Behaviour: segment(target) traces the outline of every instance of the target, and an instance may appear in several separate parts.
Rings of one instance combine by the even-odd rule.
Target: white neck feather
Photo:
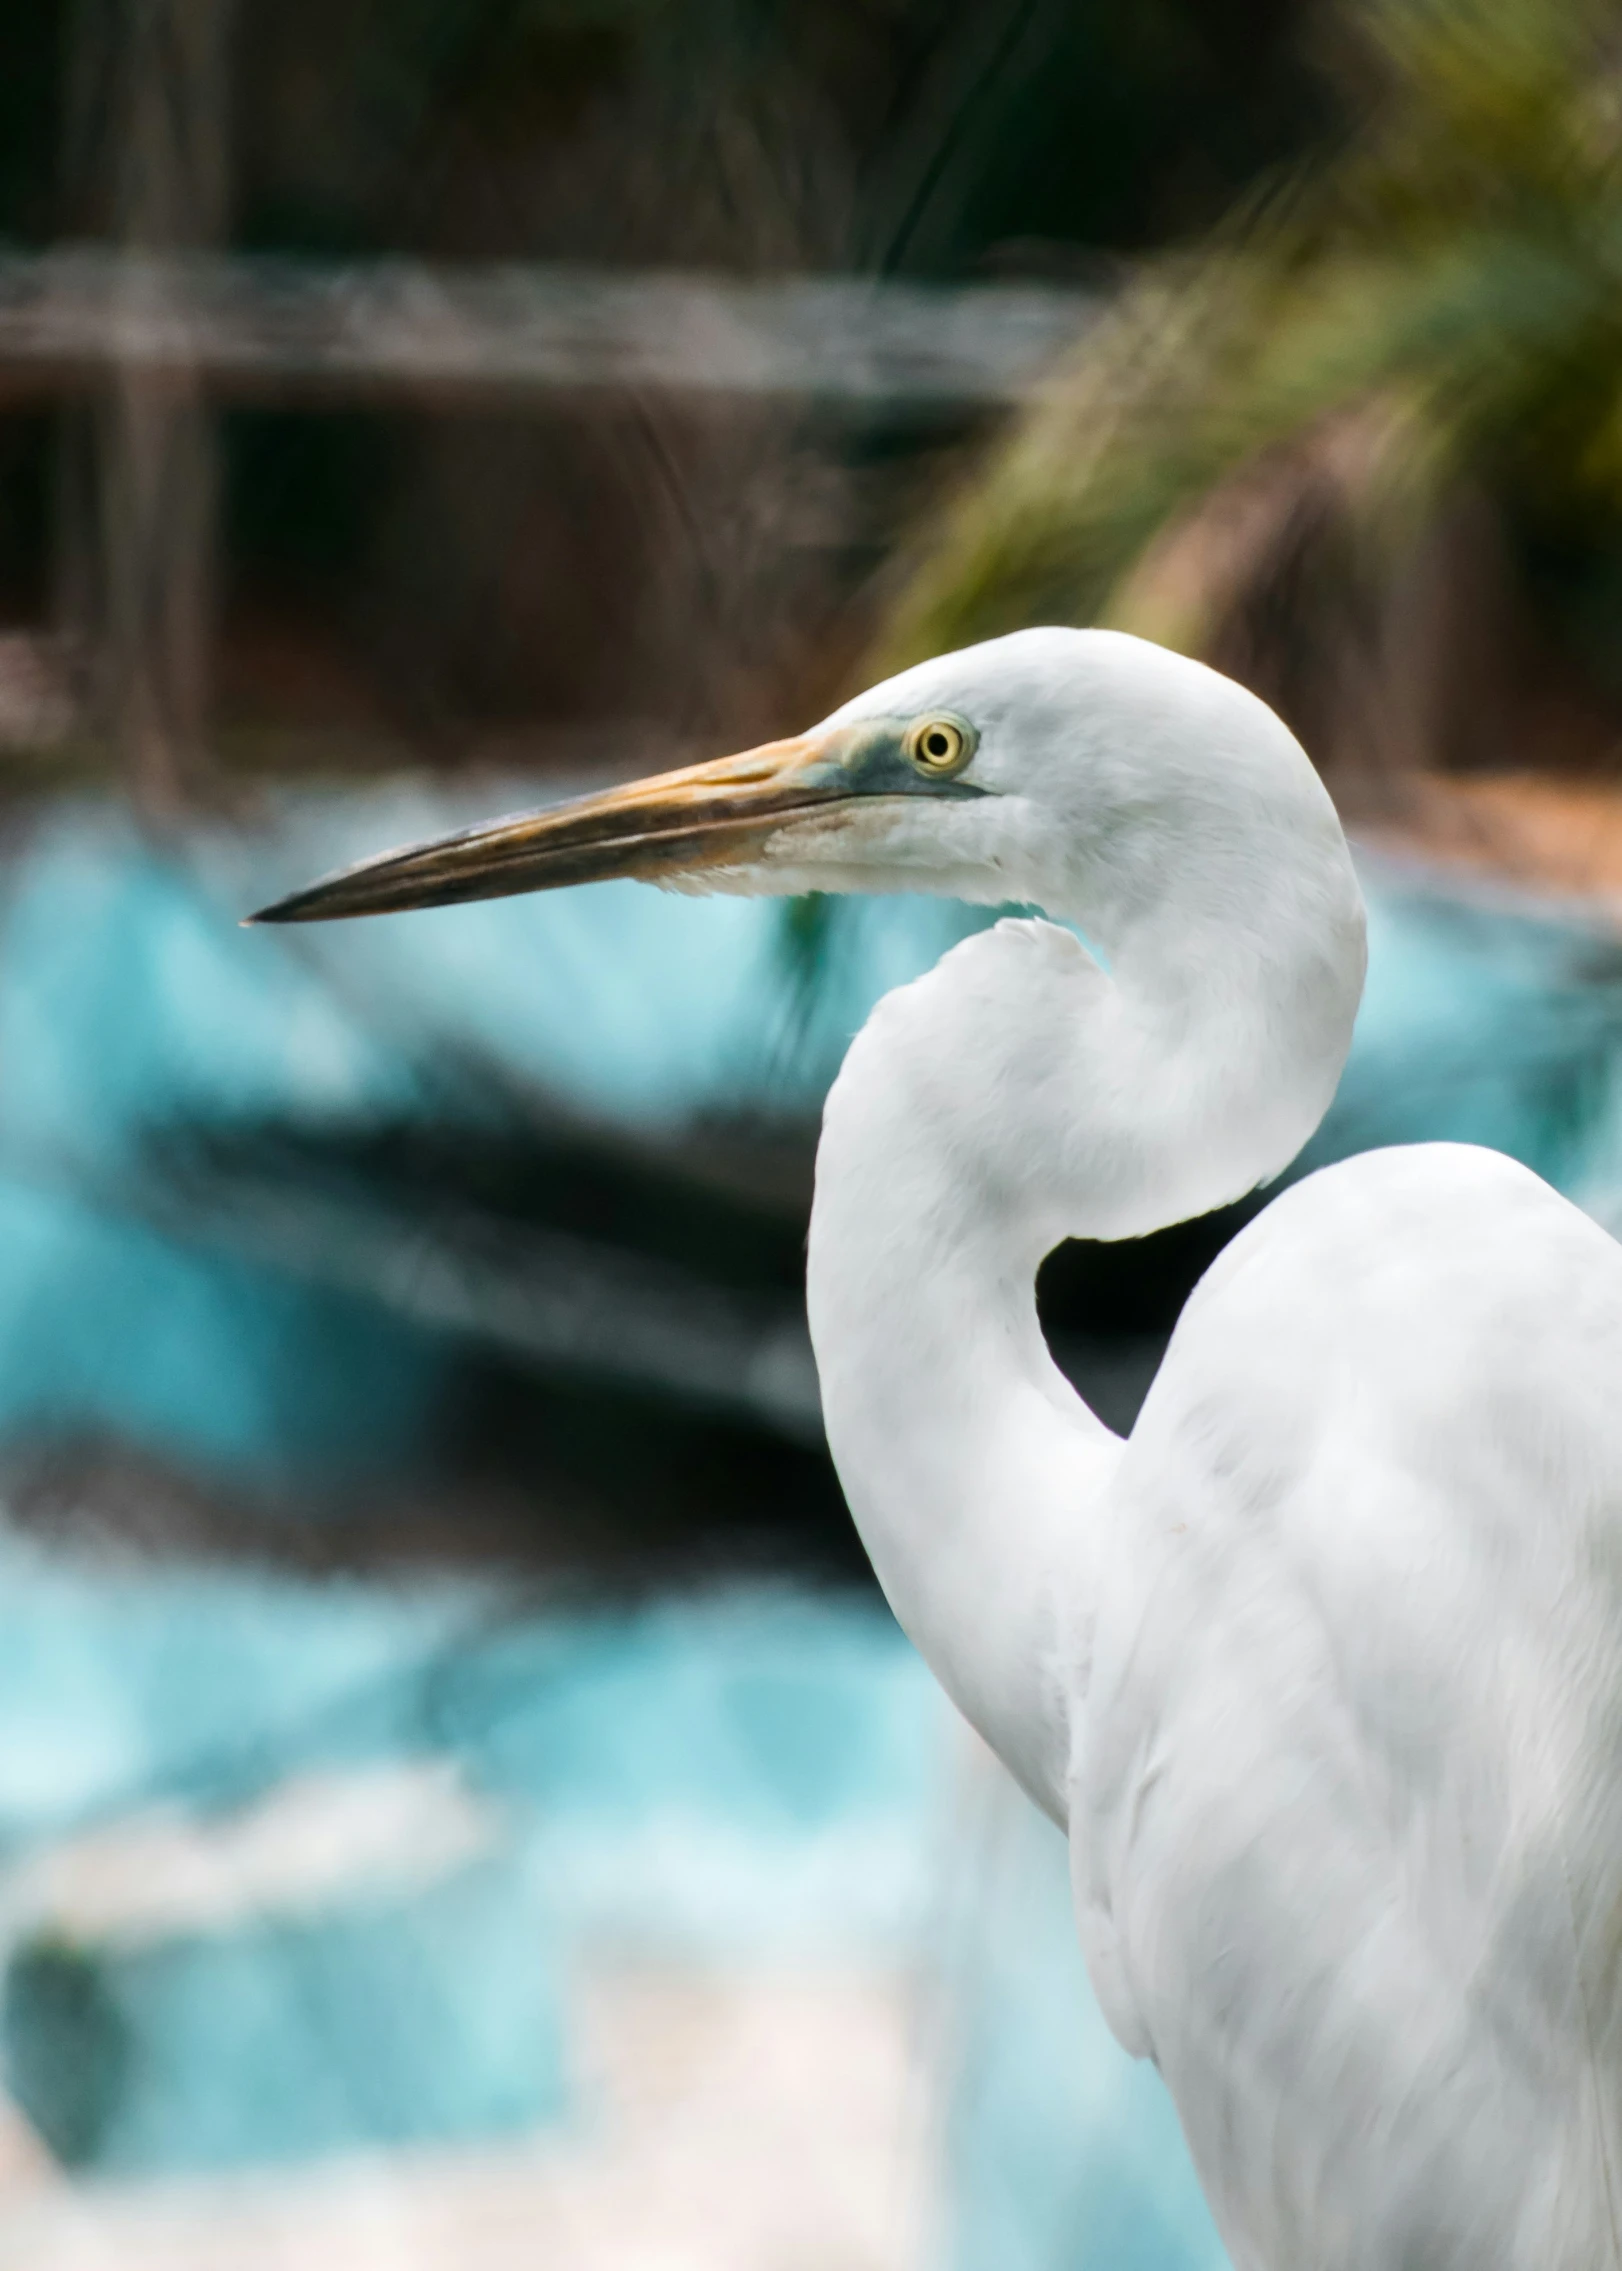
[[[1343,840],[1310,773],[1306,828],[1230,825],[1222,839],[1161,833],[1158,861],[1115,860],[1107,896],[1083,851],[1059,874],[1047,845],[1044,903],[1087,924],[1110,960],[1107,972],[1070,932],[1043,921],[1005,921],[954,950],[927,976],[886,998],[855,1042],[827,1102],[809,1247],[808,1304],[830,1446],[857,1526],[895,1613],[951,1696],[1040,1805],[1063,1821],[1073,1698],[1086,1692],[1096,1554],[1105,1541],[1103,1502],[1124,1446],[1082,1403],[1051,1362],[1037,1322],[1034,1279],[1042,1256],[1066,1235],[1124,1238],[1209,1210],[1283,1170],[1324,1114],[1343,1061],[1362,979],[1362,910]]]

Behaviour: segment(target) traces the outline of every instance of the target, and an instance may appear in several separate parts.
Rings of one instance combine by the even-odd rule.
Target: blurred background
[[[1257,687],[1296,725],[1352,831],[1371,909],[1371,980],[1346,1080],[1302,1168],[1375,1144],[1452,1135],[1512,1151],[1612,1224],[1622,1200],[1622,14],[1580,0],[817,0],[33,0],[0,35],[0,2271],[263,2271],[328,2257],[372,2271],[1218,2271],[1223,2261],[1161,2089],[1109,2043],[1072,1943],[1062,1846],[953,1717],[875,1595],[825,1455],[800,1291],[820,1097],[867,1008],[987,915],[934,901],[705,902],[618,885],[330,929],[241,932],[240,914],[342,860],[470,819],[797,729],[891,666],[1029,621],[1112,622],[1201,655]],[[1247,1208],[1129,1246],[1062,1249],[1040,1288],[1055,1355],[1111,1424],[1128,1428],[1186,1293]]]

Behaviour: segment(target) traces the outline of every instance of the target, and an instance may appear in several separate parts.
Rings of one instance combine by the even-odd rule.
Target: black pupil
[[[942,732],[937,730],[930,733],[926,738],[926,753],[936,758],[945,758],[950,752],[950,743],[948,737]]]

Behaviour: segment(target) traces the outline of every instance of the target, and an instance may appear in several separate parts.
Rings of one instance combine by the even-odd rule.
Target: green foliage
[[[1196,251],[1154,261],[1099,323],[1035,407],[927,532],[886,637],[885,666],[1035,620],[1114,621],[1209,652],[1230,607],[1245,483],[1272,468],[1283,491],[1332,482],[1362,573],[1376,583],[1450,500],[1465,491],[1489,498],[1520,577],[1592,677],[1622,685],[1622,642],[1596,595],[1622,588],[1622,24],[1599,0],[1366,0],[1347,17],[1340,75],[1361,97],[1361,122],[1330,157],[1271,186]],[[1217,537],[1166,572],[1167,541],[1201,514]],[[1279,508],[1268,525],[1280,541],[1290,516]],[[1226,500],[1230,540],[1210,515]]]

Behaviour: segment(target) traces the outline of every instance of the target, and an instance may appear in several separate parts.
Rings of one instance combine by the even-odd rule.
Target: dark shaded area
[[[763,0],[604,0],[586,11],[558,0],[343,0],[247,8],[240,33],[239,212],[243,242],[321,252],[408,249],[447,255],[862,267],[952,275],[1043,242],[1121,251],[1208,226],[1257,170],[1298,152],[1325,122],[1325,99],[1301,52],[1301,10],[1279,0],[1248,6],[1165,0],[1126,13],[1093,0],[957,0],[947,7],[845,0],[802,11]]]
[[[509,1231],[549,1227],[698,1270],[720,1286],[800,1294],[816,1134],[811,1126],[743,1120],[700,1125],[683,1141],[639,1140],[622,1132],[531,1117],[503,1126],[389,1124],[348,1137],[298,1127],[262,1127],[240,1132],[179,1138],[161,1156],[170,1175],[211,1171],[384,1205],[423,1229],[473,1213]]]
[[[221,698],[226,723],[387,732],[397,746],[441,759],[516,730],[531,750],[559,731],[633,717],[667,732],[766,733],[783,711],[828,698],[850,655],[852,594],[882,547],[926,434],[864,466],[858,438],[776,405],[689,406],[601,400],[508,414],[240,412],[224,421],[227,579]]]
[[[58,2162],[70,2171],[91,2165],[127,2086],[130,2048],[128,2030],[109,1985],[104,1957],[52,1938],[26,1940],[11,1957],[5,1972],[0,2022],[8,2090]]]
[[[47,414],[0,416],[0,611],[14,620],[36,621],[47,612],[51,481],[54,462],[53,422]]]
[[[1107,1338],[1168,1337],[1191,1290],[1227,1243],[1259,1212],[1269,1194],[1262,1194],[1196,1220],[1176,1225],[1141,1239],[1116,1242],[1068,1241],[1045,1260],[1038,1281],[1038,1306],[1045,1333],[1057,1345],[1078,1334]]]
[[[487,1527],[523,1559],[639,1587],[698,1580],[719,1572],[787,1571],[812,1579],[870,1586],[873,1577],[826,1454],[768,1432],[685,1411],[668,1400],[548,1380],[487,1354],[465,1360],[441,1451],[459,1486],[469,1485]]]
[[[1327,102],[1300,33],[1311,12],[1284,0],[1157,0],[1130,11],[1074,0],[832,0],[814,9],[787,9],[774,0],[594,0],[240,0],[234,38],[236,240],[247,246],[325,254],[414,251],[450,256],[768,262],[790,250],[780,233],[810,234],[815,264],[957,274],[997,255],[1030,265],[1041,243],[1124,251],[1204,228],[1260,169],[1297,153],[1326,124]],[[0,237],[40,244],[64,229],[94,230],[108,187],[79,172],[73,216],[61,212],[64,61],[73,42],[94,36],[101,0],[46,0],[9,14],[0,77]]]
[[[0,39],[0,237],[37,245],[46,242],[60,227],[59,213],[63,80],[69,0],[38,0],[38,4],[8,9]]]

